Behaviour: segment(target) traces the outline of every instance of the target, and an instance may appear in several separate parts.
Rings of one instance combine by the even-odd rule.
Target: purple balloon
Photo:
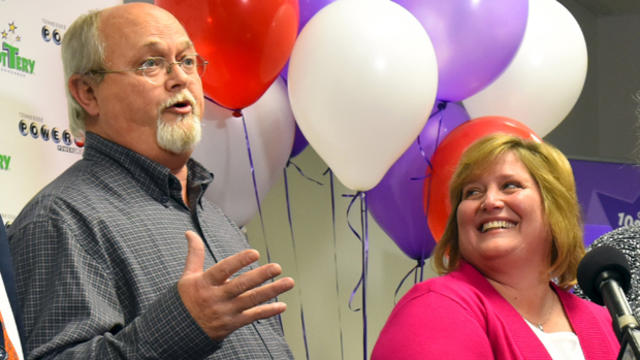
[[[299,0],[299,25],[298,34],[311,18],[319,11],[323,8],[330,3],[331,3],[337,0]],[[286,81],[288,78],[288,65],[289,64],[288,60],[280,74]]]
[[[460,101],[480,91],[498,77],[513,59],[523,38],[528,16],[528,0],[394,0],[412,13],[421,23],[430,37],[437,58],[439,83],[436,98],[449,101]]]
[[[435,241],[428,228],[426,216],[423,207],[423,197],[424,175],[428,166],[424,156],[430,159],[438,143],[453,129],[469,119],[469,115],[461,105],[454,103],[437,102],[433,112],[419,136],[420,146],[416,140],[409,148],[392,166],[377,186],[367,192],[367,204],[372,215],[378,224],[406,255],[415,260],[427,258],[435,245]]]
[[[292,158],[296,156],[302,152],[307,146],[308,142],[300,130],[297,124],[296,123],[295,129],[294,144],[293,142],[292,150],[289,157]]]
[[[336,0],[299,0],[299,31],[303,28],[310,19],[318,12],[327,5],[335,1]]]

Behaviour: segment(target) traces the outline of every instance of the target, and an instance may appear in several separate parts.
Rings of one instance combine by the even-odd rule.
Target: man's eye
[[[186,57],[186,58],[182,60],[182,62],[183,66],[191,67],[195,66],[196,62],[195,57]]]
[[[141,68],[144,69],[150,69],[157,68],[161,66],[162,60],[157,58],[148,58],[142,63]]]

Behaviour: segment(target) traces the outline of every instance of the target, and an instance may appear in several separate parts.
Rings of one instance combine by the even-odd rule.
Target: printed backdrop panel
[[[10,222],[33,195],[70,165],[82,157],[82,139],[74,139],[69,132],[65,88],[60,51],[60,44],[67,28],[76,17],[90,9],[101,8],[122,3],[114,0],[74,0],[61,2],[57,1],[32,0],[27,3],[22,0],[0,0],[0,213],[5,221]]]
[[[640,225],[640,170],[638,165],[609,162],[572,159],[570,162],[575,175],[578,198],[582,206],[585,224],[606,225],[613,229],[623,226]]]

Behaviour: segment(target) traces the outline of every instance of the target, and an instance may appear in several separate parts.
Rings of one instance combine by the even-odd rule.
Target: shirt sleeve
[[[372,360],[434,359],[445,359],[449,358],[464,359],[491,359],[495,358],[485,330],[472,314],[457,302],[441,294],[433,292],[428,292],[403,301],[393,310],[377,341],[372,354]]]
[[[135,304],[121,304],[122,297],[118,294],[109,270],[104,268],[105,262],[100,260],[99,246],[88,240],[87,229],[79,229],[59,218],[51,217],[44,220],[36,220],[18,228],[9,228],[11,251],[15,261],[18,292],[25,317],[27,359],[119,359],[142,358],[165,359],[201,359],[214,352],[221,345],[208,338],[195,322],[184,306],[177,291],[176,283],[171,285],[144,309],[137,309],[138,315],[130,319],[123,309],[139,306]],[[83,242],[77,241],[80,233],[83,237]]]

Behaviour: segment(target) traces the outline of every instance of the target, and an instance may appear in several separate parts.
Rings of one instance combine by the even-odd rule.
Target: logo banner
[[[14,219],[25,204],[45,185],[82,156],[82,139],[74,139],[68,129],[67,107],[60,49],[60,45],[66,30],[76,17],[92,9],[102,8],[122,3],[115,0],[29,1],[27,6],[23,0],[0,0],[0,213],[5,221],[9,222]]]

